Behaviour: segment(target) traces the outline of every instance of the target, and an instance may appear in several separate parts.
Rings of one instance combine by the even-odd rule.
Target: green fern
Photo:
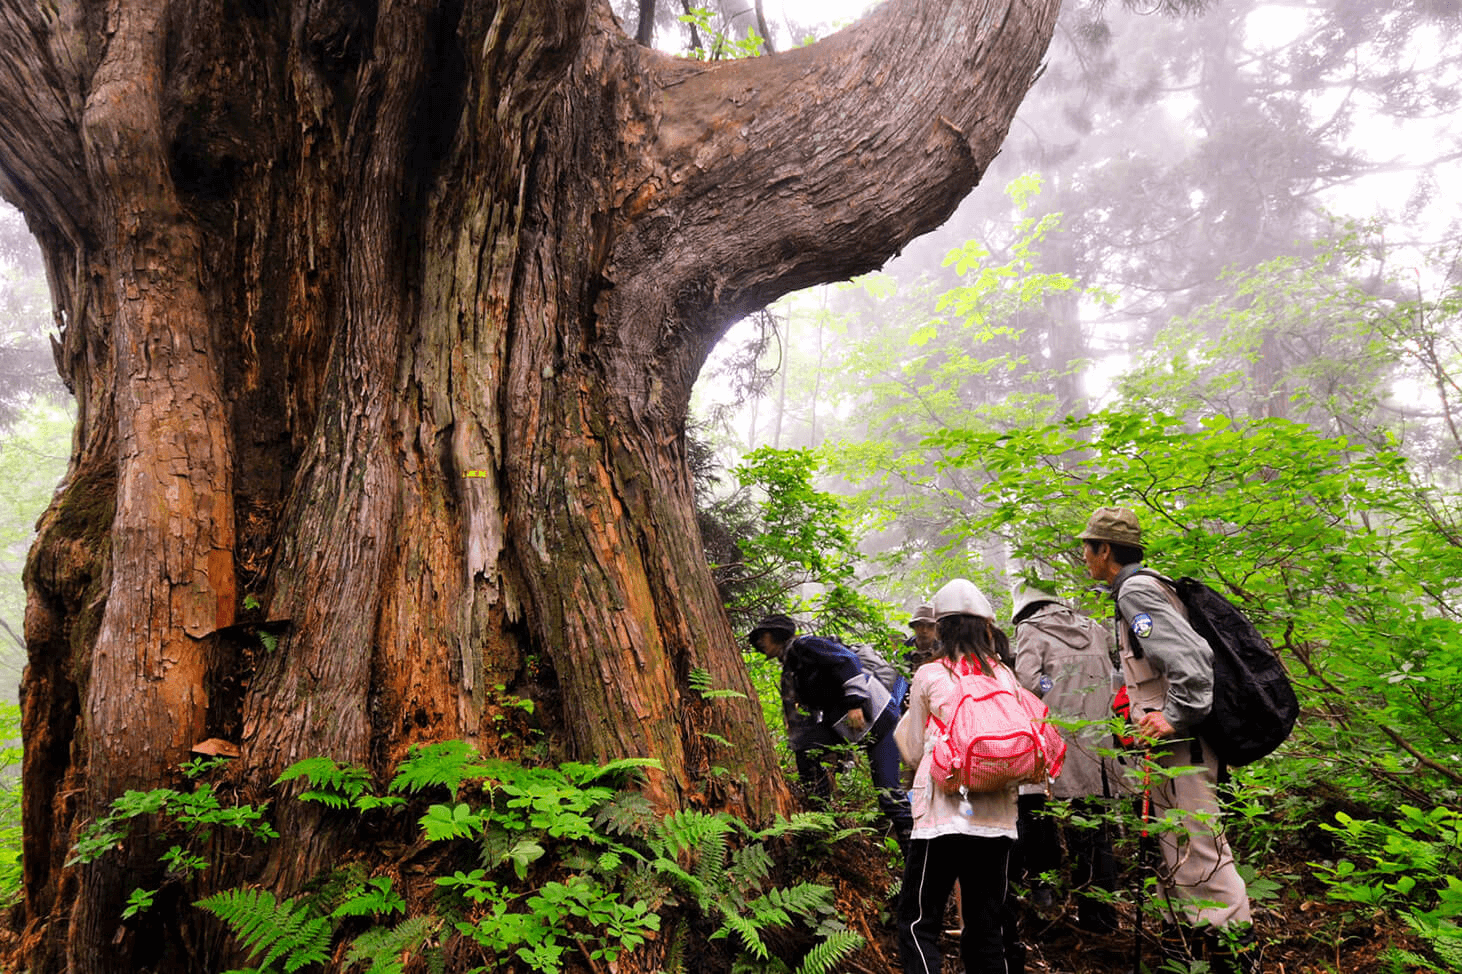
[[[751,919],[734,912],[725,912],[723,916],[723,923],[721,928],[711,935],[711,939],[722,939],[730,932],[735,932],[739,937],[744,947],[760,960],[766,960],[769,956],[769,952],[760,935],[760,925]]]
[[[684,810],[666,816],[656,828],[656,837],[660,846],[659,852],[673,858],[701,849],[710,837],[717,836],[723,837],[736,828],[729,816],[723,814],[715,815],[695,810]]]
[[[708,909],[715,904],[715,895],[718,891],[706,889],[695,876],[683,869],[674,861],[660,856],[652,862],[655,871],[677,881],[679,886],[689,892],[696,902],[703,910]]]
[[[745,699],[747,695],[741,692],[729,689],[713,687],[710,672],[704,669],[696,668],[690,671],[687,681],[691,689],[704,699],[708,700],[717,699]]]
[[[637,791],[627,791],[619,793],[600,807],[593,820],[595,826],[617,835],[643,835],[652,829],[657,817],[654,807],[642,793]]]
[[[820,835],[827,836],[838,832],[837,819],[832,814],[825,812],[798,812],[789,819],[778,816],[772,825],[754,834],[755,839],[762,841],[787,835]]]
[[[1443,969],[1462,970],[1462,928],[1450,921],[1433,916],[1420,915],[1409,911],[1402,914],[1402,918],[1413,931],[1425,940],[1445,966]]]
[[[284,770],[274,784],[277,785],[305,777],[311,786],[297,796],[299,800],[319,803],[338,810],[351,808],[359,798],[366,794],[371,784],[371,774],[366,768],[338,763],[329,757],[319,756],[299,761]]]
[[[796,974],[832,974],[839,969],[841,963],[865,945],[865,938],[851,931],[844,930],[831,932],[825,939],[816,945],[806,954],[798,968]]]
[[[813,918],[826,911],[835,908],[833,892],[829,887],[813,883],[802,883],[786,888],[778,887],[768,891],[764,898],[779,910],[805,918]]]
[[[332,930],[324,918],[310,915],[308,905],[297,905],[293,899],[278,901],[268,891],[256,889],[227,890],[198,901],[195,905],[217,916],[230,926],[235,936],[250,952],[250,960],[263,954],[258,966],[261,971],[268,969],[276,960],[283,960],[285,972],[293,972],[311,963],[328,961]]]
[[[688,924],[684,919],[678,921],[673,929],[669,941],[664,966],[665,974],[687,974],[685,950],[687,940]]]
[[[643,770],[663,770],[663,763],[653,758],[622,758],[600,765],[590,765],[574,762],[565,762],[558,768],[567,780],[580,787],[596,784],[607,784],[617,787],[623,787],[631,783],[644,780]]]
[[[405,951],[416,951],[442,928],[442,921],[436,917],[419,916],[407,919],[393,927],[375,927],[355,938],[348,950],[346,960],[348,966],[370,961],[366,974],[402,974],[404,966],[401,956]]]
[[[382,876],[368,880],[365,884],[358,886],[351,890],[345,901],[332,911],[331,917],[387,915],[398,912],[405,913],[406,901],[392,889],[392,880],[388,877]]]
[[[732,855],[732,861],[726,872],[728,882],[741,889],[757,889],[769,877],[773,864],[773,859],[761,843],[743,846]]]
[[[413,747],[398,769],[389,786],[391,792],[409,791],[414,794],[430,787],[445,786],[455,800],[463,781],[478,780],[490,773],[493,766],[484,762],[482,758],[466,741],[450,740],[435,744]]]

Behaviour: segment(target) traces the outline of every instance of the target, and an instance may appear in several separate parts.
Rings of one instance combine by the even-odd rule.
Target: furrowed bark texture
[[[790,290],[867,271],[948,215],[994,154],[1041,58],[1056,15],[1052,0],[890,1],[862,22],[815,46],[756,60],[709,65],[676,60],[634,45],[601,2],[450,0],[189,0],[0,0],[0,192],[23,210],[45,253],[61,335],[57,365],[77,396],[80,420],[69,477],[45,517],[29,564],[25,685],[25,962],[30,971],[201,970],[222,950],[178,909],[132,926],[118,919],[128,891],[164,880],[145,842],[84,867],[65,865],[70,842],[122,790],[172,784],[193,743],[217,735],[241,744],[239,786],[258,795],[288,763],[319,753],[386,772],[413,743],[463,736],[490,753],[506,695],[534,697],[556,758],[658,757],[647,791],[663,809],[709,804],[759,819],[790,808],[768,735],[702,555],[685,455],[685,408],[701,362],[731,321]],[[343,855],[348,837],[285,802],[267,855],[226,867],[230,877],[289,893]],[[703,702],[688,686],[695,670],[749,698]]]

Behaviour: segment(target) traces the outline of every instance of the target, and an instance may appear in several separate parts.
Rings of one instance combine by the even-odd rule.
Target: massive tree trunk
[[[171,783],[194,742],[215,735],[239,741],[245,774],[263,783],[292,761],[315,753],[384,769],[413,742],[463,736],[489,752],[502,693],[535,696],[557,754],[588,761],[649,754],[664,764],[647,789],[664,809],[700,801],[760,818],[789,807],[767,732],[750,700],[701,703],[687,683],[693,669],[724,687],[752,691],[701,552],[685,458],[684,420],[690,388],[707,353],[729,323],[789,290],[869,270],[944,217],[978,180],[1036,72],[1054,21],[1055,0],[891,0],[863,22],[819,44],[772,57],[712,65],[675,60],[633,44],[602,3],[589,0],[293,0],[2,0],[0,25],[0,191],[24,212],[45,253],[61,334],[57,365],[77,396],[79,423],[69,476],[43,520],[29,566],[24,712],[26,957],[31,972],[136,969],[157,950],[118,923],[121,904],[147,859],[66,867],[76,832],[122,790]],[[330,862],[338,837],[286,818],[289,840],[249,878],[284,889]],[[281,635],[272,653],[245,638],[262,625]]]

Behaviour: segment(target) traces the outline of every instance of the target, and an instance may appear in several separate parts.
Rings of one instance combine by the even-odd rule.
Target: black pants
[[[1089,931],[1110,932],[1116,929],[1117,917],[1113,905],[1087,893],[1092,889],[1113,892],[1117,887],[1117,871],[1111,836],[1111,825],[1104,816],[1110,811],[1109,802],[1093,797],[1070,799],[1071,809],[1077,816],[1097,820],[1098,824],[1089,827],[1066,822],[1058,832],[1057,820],[1045,814],[1045,795],[1021,795],[1017,857],[1021,860],[1018,872],[1030,888],[1034,888],[1041,873],[1059,871],[1062,864],[1062,838],[1071,863],[1070,883],[1077,896],[1078,926]]]
[[[956,879],[960,883],[963,911],[961,955],[966,974],[1010,974],[1005,945],[1007,874],[1013,839],[966,836],[957,834],[910,841],[899,904],[899,953],[904,974],[939,974],[943,964],[938,942],[943,929],[946,905]]]

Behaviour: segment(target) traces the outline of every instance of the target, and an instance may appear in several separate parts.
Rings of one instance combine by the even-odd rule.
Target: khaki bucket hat
[[[1083,532],[1076,537],[1082,541],[1102,541],[1130,546],[1141,549],[1143,545],[1140,526],[1136,514],[1130,509],[1119,507],[1100,507],[1091,515]]]

